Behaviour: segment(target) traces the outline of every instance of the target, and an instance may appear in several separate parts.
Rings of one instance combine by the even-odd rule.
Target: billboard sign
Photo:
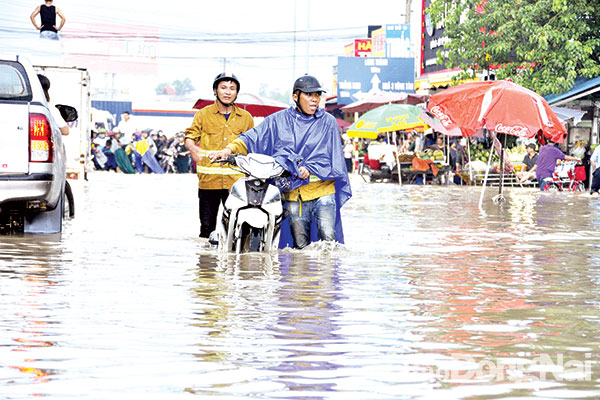
[[[129,73],[153,75],[158,74],[158,49],[160,38],[159,28],[150,26],[122,24],[114,23],[114,24],[94,22],[70,22],[62,40],[64,65],[70,65],[85,66],[90,72],[113,73]]]
[[[386,47],[386,57],[399,57],[401,58],[413,56],[412,52],[410,34],[410,24],[392,24],[385,26],[386,32],[386,39],[385,43]]]
[[[337,78],[337,103],[341,105],[346,105],[363,98],[370,93],[382,91],[414,93],[414,58],[390,58],[368,57],[363,58],[351,57],[338,57]]]
[[[354,39],[354,41],[349,44],[345,46],[345,50],[344,53],[346,57],[367,57],[371,56],[372,52],[372,43],[370,38],[366,39]]]
[[[386,31],[385,26],[378,29],[372,31],[371,35],[372,41],[372,57],[386,57]]]
[[[354,53],[355,57],[367,57],[371,56],[372,50],[372,44],[371,39],[355,39],[355,49]]]
[[[420,64],[421,75],[429,73],[442,71],[448,69],[443,65],[437,64],[437,52],[441,51],[443,55],[446,51],[444,45],[448,43],[448,39],[445,35],[445,26],[444,22],[440,23],[434,25],[430,18],[429,14],[423,13],[422,20],[421,66]],[[431,0],[425,0],[425,9],[430,6]]]
[[[410,35],[410,24],[390,24],[382,26],[381,28],[372,31],[371,35],[372,41],[372,57],[398,57],[402,58],[406,57],[410,57],[414,56],[411,44]]]

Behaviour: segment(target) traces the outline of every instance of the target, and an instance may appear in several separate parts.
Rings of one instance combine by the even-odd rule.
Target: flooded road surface
[[[482,213],[478,208],[479,187],[404,186],[388,183],[366,183],[352,176],[354,196],[343,209],[346,247],[318,244],[302,251],[285,250],[268,255],[222,256],[198,242],[196,179],[193,175],[127,175],[92,173],[88,182],[75,187],[76,218],[66,224],[63,235],[0,236],[0,399],[27,399],[36,396],[51,399],[186,399],[215,397],[229,399],[489,399],[533,397],[537,399],[600,398],[600,234],[600,201],[583,194],[548,194],[530,190],[508,190],[506,204],[494,204],[491,199],[497,189],[488,189]]]

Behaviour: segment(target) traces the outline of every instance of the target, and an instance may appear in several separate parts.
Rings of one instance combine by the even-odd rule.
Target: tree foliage
[[[267,84],[261,84],[259,90],[259,95],[275,100],[285,103],[289,103],[291,98],[291,94],[289,90],[285,92],[279,92],[281,91],[271,89]]]
[[[164,83],[160,83],[155,89],[156,94],[169,94],[171,93],[178,96],[183,96],[188,94],[194,91],[195,89],[190,79],[186,78],[183,80],[176,80],[171,83],[173,84]]]
[[[427,11],[434,23],[444,22],[445,34],[451,40],[445,46],[447,54],[438,53],[438,63],[444,63],[447,68],[462,68],[459,78],[475,77],[475,73],[491,69],[496,71],[497,80],[508,78],[541,94],[561,93],[570,89],[577,77],[590,78],[600,76],[600,2],[585,0],[433,0]]]

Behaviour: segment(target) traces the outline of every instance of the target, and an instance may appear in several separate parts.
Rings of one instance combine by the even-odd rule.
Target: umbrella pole
[[[494,202],[500,202],[505,201],[505,199],[502,193],[503,188],[504,170],[504,149],[506,146],[507,136],[505,133],[504,138],[504,143],[501,147],[499,152],[500,162],[500,167],[501,169],[499,187],[499,194],[493,198]]]
[[[473,175],[472,171],[471,158],[470,153],[471,155],[470,148],[470,141],[469,139],[465,139],[467,140],[467,153],[468,157],[469,173],[470,182],[472,185],[473,179]]]
[[[491,160],[493,155],[494,149],[494,148],[493,144],[489,155],[488,162],[485,175],[482,189],[479,202],[479,208],[481,211],[482,207],[482,204],[486,186],[487,186],[488,177],[491,164]]]
[[[396,151],[395,152],[396,156],[396,160],[398,173],[399,185],[402,186],[401,168],[399,158],[397,142],[396,138],[396,134],[394,131],[393,136],[393,140]]]

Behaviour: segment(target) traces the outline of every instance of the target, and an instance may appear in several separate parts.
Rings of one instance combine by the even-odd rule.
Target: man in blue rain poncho
[[[280,248],[290,246],[293,238],[293,247],[301,249],[312,241],[321,240],[344,242],[340,211],[341,207],[351,196],[351,190],[342,148],[342,143],[335,118],[319,107],[321,95],[325,91],[314,76],[305,75],[295,80],[292,97],[296,105],[269,116],[258,126],[245,132],[222,150],[211,154],[211,160],[224,158],[233,153],[258,153],[270,155],[291,174],[290,186],[284,190],[285,206],[288,217],[282,225]]]

